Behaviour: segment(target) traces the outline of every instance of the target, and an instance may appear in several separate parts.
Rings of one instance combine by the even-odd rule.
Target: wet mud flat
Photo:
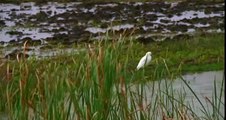
[[[28,40],[33,45],[42,47],[34,49],[44,48],[49,44],[56,44],[61,43],[67,45],[79,42],[87,42],[100,39],[108,33],[115,35],[121,34],[134,35],[137,40],[144,43],[147,43],[155,41],[181,39],[192,36],[195,32],[202,32],[206,33],[213,32],[224,32],[224,2],[188,2],[175,2],[171,3],[165,2],[141,2],[99,3],[87,3],[77,2],[63,3],[49,2],[46,4],[37,4],[32,2],[22,3],[18,5],[12,4],[0,4],[0,42],[1,46],[5,47],[9,45],[13,45],[16,46],[21,45]]]

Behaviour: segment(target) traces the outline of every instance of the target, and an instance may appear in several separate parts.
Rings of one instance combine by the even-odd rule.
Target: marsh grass
[[[77,54],[60,55],[54,58],[45,58],[40,60],[35,58],[29,59],[18,58],[17,61],[7,61],[5,64],[7,67],[6,77],[0,81],[0,110],[7,114],[10,119],[19,119],[23,120],[30,119],[52,119],[56,120],[73,119],[83,120],[84,119],[101,120],[126,119],[130,120],[137,119],[162,119],[166,120],[173,119],[201,119],[193,110],[191,106],[184,104],[184,101],[186,93],[178,92],[179,98],[175,97],[176,92],[172,88],[172,84],[165,84],[164,88],[160,87],[161,81],[158,85],[157,94],[153,94],[151,100],[147,96],[148,92],[145,85],[146,81],[161,79],[163,77],[167,77],[173,79],[176,75],[180,74],[184,66],[181,61],[191,60],[195,65],[199,63],[205,63],[206,59],[203,61],[195,60],[196,56],[202,55],[205,56],[206,52],[195,52],[187,53],[188,50],[198,51],[200,49],[207,51],[215,57],[220,54],[219,58],[221,58],[221,50],[224,47],[218,49],[220,52],[216,51],[211,52],[212,47],[208,48],[201,44],[203,47],[195,49],[190,47],[196,44],[204,43],[209,44],[208,42],[212,40],[211,38],[207,39],[196,38],[195,41],[187,41],[185,46],[181,41],[177,41],[179,46],[172,45],[166,46],[168,41],[161,43],[153,43],[151,46],[133,42],[133,38],[127,38],[121,37],[116,41],[112,41],[109,45],[109,41],[104,39],[99,42],[94,42],[93,44],[87,45],[87,49]],[[202,102],[198,102],[203,106],[200,111],[203,111],[205,119],[220,119],[225,117],[220,110],[220,106],[225,104],[220,100],[223,96],[223,81],[222,83],[220,96],[213,92],[213,99],[208,101],[212,104],[212,113],[204,107]],[[155,52],[153,62],[151,65],[140,71],[135,71],[136,64],[139,60],[149,48]],[[178,55],[177,52],[180,52],[180,61],[170,55]],[[153,91],[155,86],[153,85],[148,88]],[[223,36],[213,36],[218,38],[215,43]],[[182,79],[189,89],[190,88],[186,81]],[[179,51],[178,47],[183,47],[183,50]],[[215,92],[218,87],[214,84]],[[133,85],[136,85],[135,89],[131,89]],[[192,94],[199,100],[195,93]],[[138,50],[143,46],[143,50]],[[156,52],[161,50],[166,52]],[[185,52],[188,57],[184,57]],[[208,41],[207,43],[203,41]]]

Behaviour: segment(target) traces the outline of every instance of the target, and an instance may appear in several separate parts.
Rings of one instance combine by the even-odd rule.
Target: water
[[[9,120],[8,115],[5,113],[1,113],[0,111],[0,120]]]
[[[53,33],[49,32],[40,32],[40,28],[15,28],[16,33],[17,32],[19,32],[22,34],[12,35],[11,35],[7,32],[12,31],[12,29],[8,30],[10,29],[2,29],[2,31],[0,33],[1,38],[0,39],[4,40],[6,42],[11,42],[9,41],[14,40],[20,42],[20,40],[28,37],[32,39],[32,40],[36,40],[45,39],[53,36]]]
[[[145,105],[151,104],[156,100],[152,100],[156,97],[153,97],[160,94],[164,95],[164,94],[167,90],[165,89],[166,85],[170,86],[168,92],[169,91],[173,92],[175,100],[176,98],[178,101],[182,94],[183,97],[184,95],[184,102],[187,106],[191,105],[192,110],[200,117],[205,115],[201,112],[201,108],[203,111],[203,109],[199,102],[191,91],[180,78],[173,80],[162,80],[154,82],[145,83],[144,88],[144,93],[146,93],[144,104]],[[211,113],[212,111],[210,102],[208,102],[206,98],[210,100],[212,100],[214,89],[214,80],[216,81],[217,91],[217,95],[219,98],[219,95],[221,87],[222,80],[224,80],[224,71],[208,71],[210,72],[206,72],[191,74],[187,74],[182,76],[183,78],[189,85],[198,97],[206,109]],[[8,120],[7,114],[5,113],[0,113],[0,119],[3,120]],[[136,89],[138,85],[132,85],[129,89],[135,93],[136,93]],[[220,108],[220,114],[221,112],[224,116],[224,105],[221,105]],[[74,114],[74,109],[72,105],[71,110],[71,118]],[[65,101],[65,106],[69,106],[67,99]],[[221,100],[224,104],[224,92]],[[161,119],[162,116],[157,116],[159,117],[155,119]],[[154,85],[154,91],[152,88]],[[223,86],[223,92],[225,88]]]
[[[168,3],[168,2],[157,3],[153,2],[136,2],[132,3],[128,2],[93,4],[87,5],[80,2],[61,3],[53,2],[49,2],[46,4],[38,5],[33,2],[26,2],[18,5],[10,4],[0,4],[0,42],[8,42],[13,40],[18,41],[26,37],[29,37],[33,40],[45,39],[54,37],[55,34],[64,33],[67,35],[74,34],[70,39],[79,38],[75,40],[82,39],[83,34],[87,34],[87,31],[91,36],[94,34],[100,34],[104,35],[108,30],[120,31],[121,30],[136,29],[137,33],[135,31],[134,35],[138,34],[157,33],[173,33],[177,32],[188,33],[195,32],[197,29],[205,31],[213,32],[217,30],[224,33],[223,24],[224,26],[224,17],[225,11],[220,8],[224,8],[224,3],[216,3],[212,5],[205,5],[207,4],[200,5],[192,4],[191,8],[181,7],[183,2]],[[11,35],[6,33],[11,31],[23,32],[20,36],[15,34]],[[162,9],[159,9],[160,5]],[[177,29],[174,28],[175,25]]]
[[[105,33],[109,30],[118,31],[120,30],[131,29],[135,26],[131,24],[125,24],[123,25],[118,25],[110,27],[104,29],[104,28],[90,27],[86,28],[85,31],[89,31],[88,32],[96,34],[97,33]]]
[[[159,81],[146,83],[144,92],[146,93],[144,104],[145,105],[152,104],[152,101],[156,101],[154,99],[156,95],[166,95],[167,91],[168,91],[170,95],[179,100],[182,98],[184,99],[184,102],[186,106],[191,106],[192,110],[201,118],[201,116],[205,116],[203,112],[200,110],[204,110],[203,109],[201,105],[192,92],[186,85],[182,79],[178,78],[174,80],[165,79]],[[220,89],[221,91],[222,80],[224,81],[225,80],[223,71],[208,71],[210,72],[206,72],[191,74],[183,75],[182,77],[188,84],[195,93],[201,102],[204,106],[209,112],[211,115],[212,111],[213,113],[211,104],[209,101],[209,99],[212,103],[212,99],[214,91],[214,81],[216,81],[216,92],[219,99]],[[224,87],[223,85],[223,95],[221,99],[221,102],[223,102],[220,107],[220,113],[224,115]],[[136,91],[137,85],[135,85],[130,88],[134,91]],[[171,107],[168,109],[172,109],[172,105]],[[173,101],[176,103],[178,102]]]
[[[170,3],[164,2],[154,3],[156,2],[133,2],[107,3],[91,4],[87,5],[81,2],[60,3],[54,2],[49,2],[45,4],[39,5],[32,2],[26,2],[18,5],[12,4],[0,4],[0,48],[1,46],[0,53],[10,53],[10,51],[7,47],[12,47],[18,48],[18,45],[22,45],[21,43],[26,40],[31,40],[35,43],[42,42],[41,44],[35,44],[36,49],[35,55],[42,55],[37,53],[39,53],[40,47],[51,44],[60,42],[61,43],[68,44],[75,43],[79,41],[90,40],[99,40],[105,38],[107,32],[112,31],[116,34],[121,34],[129,32],[131,33],[135,39],[149,38],[155,41],[163,41],[168,38],[172,39],[179,34],[185,35],[189,33],[189,36],[193,35],[197,32],[195,31],[209,33],[215,32],[220,33],[224,32],[224,15],[225,13],[222,8],[224,8],[224,3],[217,3],[210,5],[203,4],[198,7],[194,4],[192,8],[180,7],[183,2]],[[4,57],[4,55],[0,55],[0,58]],[[162,6],[160,10],[158,6]],[[9,52],[3,52],[8,50]]]

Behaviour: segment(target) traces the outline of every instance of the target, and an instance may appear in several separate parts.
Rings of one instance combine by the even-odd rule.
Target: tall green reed
[[[12,70],[13,73],[10,82],[0,84],[1,96],[1,110],[6,112],[9,115],[10,119],[67,119],[76,119],[80,120],[87,119],[97,120],[104,119],[112,120],[119,119],[127,119],[131,120],[136,119],[167,119],[171,118],[178,119],[183,119],[191,117],[189,111],[192,113],[192,118],[198,118],[192,107],[184,104],[184,96],[181,92],[178,100],[175,96],[172,84],[167,84],[161,89],[161,82],[156,85],[149,86],[148,90],[154,91],[158,85],[157,94],[153,92],[151,98],[147,98],[148,93],[146,82],[144,81],[159,79],[163,76],[168,75],[171,79],[175,78],[173,72],[169,65],[167,60],[159,58],[154,58],[151,67],[152,70],[144,69],[140,71],[134,71],[135,67],[133,63],[133,59],[137,59],[138,52],[133,48],[137,44],[130,41],[134,38],[129,38],[129,43],[122,35],[120,38],[109,42],[107,38],[88,46],[86,50],[81,52],[77,55],[60,55],[56,58],[45,58],[41,60],[33,59],[28,60],[24,59],[19,59],[18,61],[8,65]],[[213,117],[217,119],[223,116],[222,115],[218,107],[221,105],[222,91],[219,97],[214,96],[213,107],[214,113]],[[211,116],[203,106],[203,110],[207,118]],[[180,71],[180,66],[179,64],[178,71]],[[134,85],[136,89],[132,89]],[[190,86],[185,83],[188,87]]]

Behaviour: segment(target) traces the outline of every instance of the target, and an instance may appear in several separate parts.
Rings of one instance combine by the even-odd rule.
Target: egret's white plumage
[[[137,66],[137,70],[140,70],[138,69],[142,68],[150,63],[152,57],[151,56],[151,52],[147,52],[145,56],[142,57]]]

